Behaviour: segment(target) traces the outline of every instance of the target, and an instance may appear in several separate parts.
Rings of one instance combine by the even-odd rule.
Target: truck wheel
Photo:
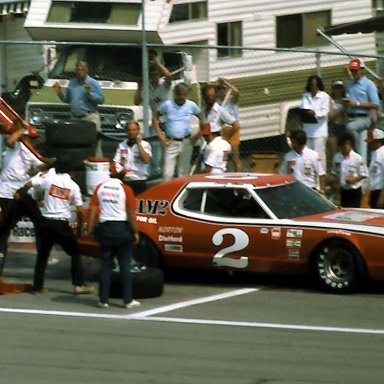
[[[50,122],[45,124],[45,141],[48,146],[59,148],[71,148],[91,146],[96,144],[97,138],[97,131],[95,123],[84,120],[72,120],[74,121]]]
[[[132,272],[133,286],[133,297],[138,299],[143,298],[148,298],[161,296],[164,290],[164,276],[162,271],[158,268],[146,268],[138,269],[134,268]],[[122,298],[121,280],[120,271],[113,271],[111,279],[111,297],[118,298]]]
[[[46,152],[46,157],[57,157],[63,155],[68,158],[70,158],[70,165],[73,171],[84,171],[85,169],[84,161],[89,157],[95,156],[95,146],[90,147],[72,148],[59,148],[47,147]]]

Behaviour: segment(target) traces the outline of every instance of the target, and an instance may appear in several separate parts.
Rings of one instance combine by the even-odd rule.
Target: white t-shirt
[[[117,172],[126,171],[126,180],[143,180],[147,179],[148,175],[148,164],[143,162],[137,144],[135,144],[131,147],[129,147],[126,140],[119,144],[113,159],[114,164]],[[143,147],[145,152],[152,158],[152,149],[150,144],[146,141],[142,140],[141,144]]]
[[[326,92],[322,91],[318,91],[316,95],[312,97],[311,92],[305,92],[302,97],[300,108],[303,109],[309,109],[315,111],[315,116],[318,122],[316,123],[303,123],[303,128],[306,133],[308,138],[323,137],[328,137],[328,116],[330,105],[330,97]]]
[[[369,168],[368,187],[370,190],[380,190],[384,189],[384,145],[375,150],[372,154],[371,160]]]
[[[220,136],[216,136],[205,148],[204,155],[204,163],[212,168],[211,170],[211,174],[220,174],[225,173],[227,164],[228,156],[231,150],[231,145],[224,139]]]
[[[352,176],[354,177],[360,175],[364,177],[364,178],[368,176],[368,170],[364,162],[363,158],[359,154],[352,150],[346,158],[340,152],[334,155],[332,170],[332,174],[339,176],[339,183],[341,188],[346,189],[357,189],[361,187],[363,183],[363,179],[353,184],[346,184],[346,178]]]
[[[44,205],[41,210],[44,217],[52,219],[69,220],[71,217],[71,205],[75,205],[77,207],[82,206],[82,198],[80,188],[71,178],[69,174],[63,173],[50,172],[43,177],[34,179],[32,185],[35,188],[39,188],[44,191]]]
[[[325,175],[325,172],[322,165],[321,160],[317,152],[305,146],[301,154],[300,154],[293,150],[287,153],[286,154],[280,168],[280,174],[292,174],[296,180],[301,182],[311,188],[315,188],[318,183],[317,177]]]
[[[111,178],[96,187],[91,199],[91,206],[100,208],[99,221],[101,223],[108,221],[128,221],[128,216],[127,211],[136,208],[136,201],[132,190],[120,180],[115,178]]]
[[[224,124],[231,125],[236,121],[236,118],[229,113],[226,108],[221,106],[216,102],[215,102],[207,116],[205,113],[205,109],[203,109],[203,120],[208,122],[215,123],[220,126]]]
[[[3,166],[0,178],[0,197],[9,199],[13,199],[14,193],[26,183],[31,178],[28,174],[29,170],[42,164],[42,163],[21,141],[17,141],[14,148],[7,147],[3,160]]]
[[[149,105],[151,109],[151,111],[156,112],[158,108],[161,104],[167,100],[171,99],[170,85],[169,87],[166,83],[166,82],[165,78],[160,78],[158,86],[154,87],[153,87],[151,83],[149,83]],[[142,93],[142,98],[143,96],[143,91]]]

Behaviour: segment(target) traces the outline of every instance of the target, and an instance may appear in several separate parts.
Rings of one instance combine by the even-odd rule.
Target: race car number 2
[[[233,237],[233,241],[232,245],[223,248],[218,251],[213,257],[212,263],[216,266],[221,266],[237,268],[246,268],[248,265],[248,256],[240,256],[240,258],[232,256],[231,258],[231,253],[243,250],[249,245],[249,237],[244,231],[234,228],[226,228],[218,231],[213,235],[212,239],[213,245],[220,246],[223,242],[225,235],[229,235]]]

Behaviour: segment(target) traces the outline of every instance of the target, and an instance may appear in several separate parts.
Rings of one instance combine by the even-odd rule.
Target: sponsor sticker
[[[300,257],[300,251],[296,249],[289,249],[288,252],[288,257],[294,259],[299,259]]]
[[[176,244],[164,244],[164,251],[171,252],[183,252],[183,248],[182,245]]]
[[[301,229],[288,229],[287,232],[286,237],[289,238],[301,238],[303,234],[303,230]]]
[[[301,240],[299,239],[288,239],[287,238],[286,243],[287,248],[300,248],[301,246]]]
[[[271,231],[271,238],[275,240],[276,240],[280,239],[281,235],[281,229],[279,228],[272,228]]]
[[[261,228],[260,229],[260,233],[263,234],[268,234],[269,233],[269,229],[267,228],[263,228],[265,227]]]

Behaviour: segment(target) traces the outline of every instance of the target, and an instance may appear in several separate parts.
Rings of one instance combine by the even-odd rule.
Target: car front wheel
[[[364,270],[361,256],[352,246],[346,243],[338,241],[333,241],[321,247],[316,254],[314,268],[316,274],[323,287],[333,292],[348,292],[354,289],[362,279],[364,274],[363,271]]]

